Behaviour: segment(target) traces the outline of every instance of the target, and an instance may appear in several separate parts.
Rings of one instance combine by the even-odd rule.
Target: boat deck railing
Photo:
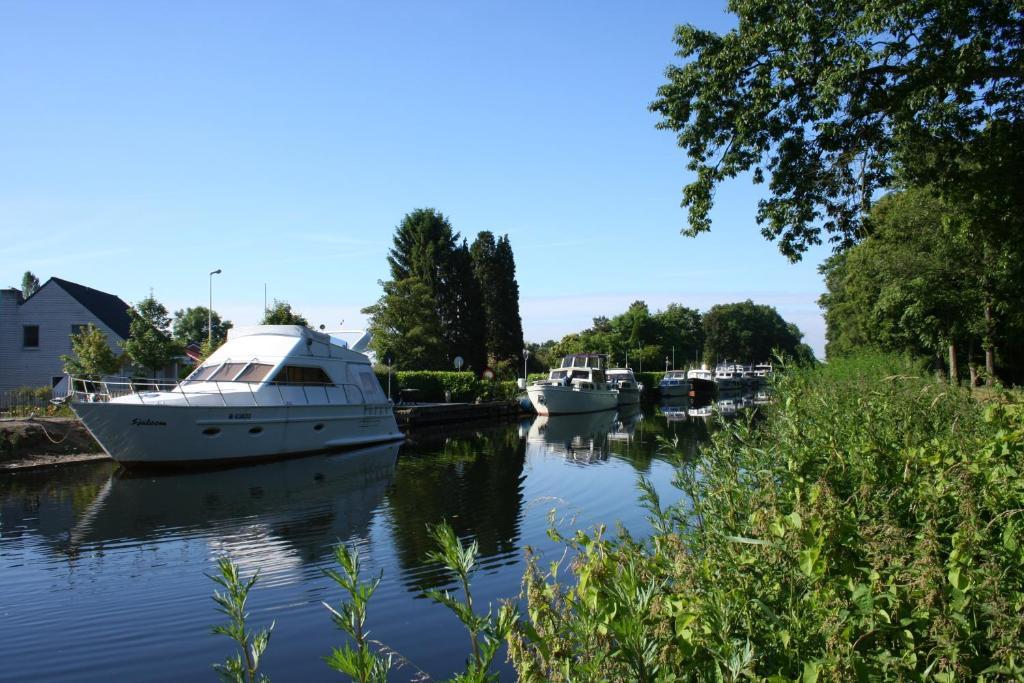
[[[212,397],[214,406],[233,407],[260,407],[298,405],[343,405],[366,404],[365,394],[360,386],[351,383],[338,384],[277,382],[212,381],[141,379],[95,380],[72,377],[66,399],[73,402],[105,402],[132,396],[142,405],[166,405],[168,398],[182,400],[186,407],[210,407]]]

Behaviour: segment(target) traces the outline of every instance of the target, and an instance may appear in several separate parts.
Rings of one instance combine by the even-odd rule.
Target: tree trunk
[[[995,379],[994,362],[994,354],[993,333],[994,324],[992,312],[992,302],[986,291],[985,313],[985,337],[983,342],[985,353],[986,384],[991,385]]]
[[[972,338],[968,347],[968,355],[967,353],[969,376],[969,386],[972,391],[975,386],[977,386],[978,376],[978,370],[975,363],[974,346],[974,341]]]
[[[949,374],[950,384],[957,386],[959,385],[959,370],[956,345],[954,341],[950,341],[949,346]]]

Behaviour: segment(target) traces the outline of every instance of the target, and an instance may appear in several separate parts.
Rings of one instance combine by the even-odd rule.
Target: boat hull
[[[689,378],[689,382],[691,386],[691,391],[699,393],[711,393],[715,391],[716,385],[714,381],[709,379],[693,378]]]
[[[390,405],[252,406],[237,408],[218,406],[176,406],[107,402],[73,402],[71,407],[95,439],[112,458],[125,465],[154,465],[213,464],[270,459],[397,440],[405,438],[398,428]]]
[[[589,389],[579,389],[575,387],[570,387],[549,385],[529,386],[527,392],[535,411],[541,415],[573,414],[595,412],[615,409],[618,404],[618,392],[614,390]]]
[[[663,384],[659,385],[659,394],[663,397],[681,397],[688,396],[690,389],[690,385],[688,381],[681,381],[675,384]]]
[[[638,405],[640,402],[640,391],[636,388],[620,388],[619,387],[617,405]]]

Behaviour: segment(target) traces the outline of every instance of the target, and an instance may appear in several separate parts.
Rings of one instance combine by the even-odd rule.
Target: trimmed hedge
[[[391,396],[396,402],[402,397],[401,390],[416,390],[407,393],[404,399],[414,402],[445,402],[445,391],[450,392],[450,400],[454,402],[473,402],[479,399],[484,401],[497,400],[513,400],[519,391],[514,381],[499,381],[478,379],[473,373],[467,372],[435,371],[399,371],[391,373]],[[386,392],[388,385],[388,374],[386,370],[375,370],[376,376]]]

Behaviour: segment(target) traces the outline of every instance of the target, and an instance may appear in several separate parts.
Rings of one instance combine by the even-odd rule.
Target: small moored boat
[[[671,397],[687,396],[691,388],[690,383],[687,378],[687,373],[683,370],[671,370],[667,371],[659,383],[659,392],[662,398]]]
[[[602,354],[575,354],[562,357],[561,366],[550,370],[548,379],[536,381],[527,388],[527,393],[536,412],[541,415],[550,415],[594,412],[615,409],[618,404],[618,391],[610,386],[605,377],[605,367],[606,357]]]
[[[618,390],[618,405],[638,404],[643,390],[643,385],[637,381],[633,372],[630,368],[614,368],[606,370],[606,379],[611,387]]]

